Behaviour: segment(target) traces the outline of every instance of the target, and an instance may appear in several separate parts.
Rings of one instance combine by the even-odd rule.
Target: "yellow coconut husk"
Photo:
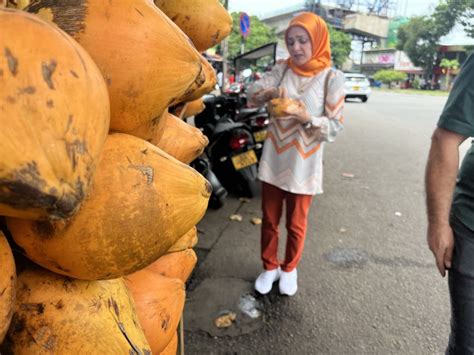
[[[150,354],[150,349],[139,323],[132,297],[122,279],[102,281],[84,281],[72,279],[38,268],[25,270],[19,274],[17,298],[12,324],[3,346],[6,353],[23,354]]]
[[[204,95],[214,90],[217,83],[217,78],[216,73],[214,69],[210,63],[201,55],[201,62],[203,70],[204,77],[204,81],[198,86],[196,85],[178,100],[179,102],[188,101],[193,101],[200,98]]]
[[[109,127],[110,113],[108,93],[104,80],[99,70],[88,54],[73,40],[62,31],[34,16],[14,9],[0,8],[0,46],[2,53],[0,64],[0,152],[0,215],[33,219],[48,218],[66,218],[74,213],[88,191]]]
[[[201,71],[201,67],[199,54],[182,31],[161,11],[149,0],[106,1],[86,0],[68,2],[62,1],[36,0],[24,9],[51,20],[75,39],[86,49],[102,71],[108,85],[111,105],[111,129],[115,131],[126,132],[160,116],[163,112],[175,99],[184,95]]]
[[[162,256],[156,261],[144,269],[149,270],[166,277],[179,279],[184,282],[186,282],[190,276],[197,262],[197,256],[193,249],[187,249],[177,252],[173,252]]]
[[[267,108],[269,112],[272,117],[281,117],[288,116],[288,114],[284,112],[291,109],[303,107],[303,103],[299,100],[292,99],[286,98],[277,98],[271,100],[268,105]]]
[[[197,229],[198,228],[194,227],[186,233],[174,243],[172,247],[168,250],[168,253],[177,252],[182,251],[189,248],[192,248],[197,244],[198,240],[198,236]]]
[[[175,242],[195,225],[204,216],[211,191],[210,185],[198,172],[186,165],[181,163],[153,145],[141,139],[125,134],[113,134],[108,137],[91,191],[76,215],[67,221],[45,221],[37,222],[18,219],[7,219],[7,224],[17,244],[22,247],[26,256],[35,262],[52,271],[75,278],[89,280],[114,278],[132,273],[145,267],[164,255]]]
[[[183,30],[190,38],[200,53],[216,45],[229,35],[232,29],[232,18],[218,0],[155,0],[155,4]]]
[[[184,119],[185,108],[186,108],[187,103],[178,103],[180,104],[173,105],[168,108],[168,112],[172,114],[181,119]]]
[[[165,349],[175,334],[183,311],[185,300],[185,290],[184,283],[178,279],[165,277],[145,269],[126,277],[127,284],[133,296],[136,306],[139,321],[152,350],[153,354],[158,354]]]
[[[207,79],[206,74],[206,70],[203,66],[201,61],[201,71],[194,81],[182,95],[174,100],[170,103],[170,107],[186,101],[191,97],[205,84]]]
[[[185,164],[191,163],[194,159],[202,154],[209,141],[207,137],[198,129],[190,125],[172,114],[168,114],[162,136],[158,140],[152,139],[151,142],[167,153]]]
[[[167,108],[162,115],[157,118],[145,123],[137,128],[133,130],[125,133],[142,139],[148,142],[156,142],[160,140],[164,132],[165,126],[167,121],[168,113]]]
[[[200,113],[205,109],[205,105],[203,100],[204,99],[200,98],[195,100],[187,102],[181,105],[178,105],[173,113],[176,116],[182,119],[189,118],[187,117],[195,116]]]
[[[6,0],[6,3],[7,7],[12,8],[22,9],[23,8],[30,4],[33,1],[31,0]]]
[[[163,351],[158,354],[160,355],[176,355],[178,350],[178,336],[177,331],[171,340]]]
[[[9,245],[5,237],[1,231],[0,233],[0,266],[1,270],[0,275],[0,344],[1,344],[6,334],[12,317],[16,290],[16,275],[15,262]]]

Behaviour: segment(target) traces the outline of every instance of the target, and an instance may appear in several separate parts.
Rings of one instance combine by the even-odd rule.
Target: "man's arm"
[[[428,224],[427,239],[429,247],[435,257],[437,266],[440,273],[444,277],[446,273],[446,268],[450,268],[454,243],[453,233],[449,223],[449,216],[454,188],[455,186],[459,163],[459,154],[458,150],[459,146],[467,137],[458,134],[438,127],[433,133],[431,146],[427,163],[425,176],[426,198],[428,217]]]

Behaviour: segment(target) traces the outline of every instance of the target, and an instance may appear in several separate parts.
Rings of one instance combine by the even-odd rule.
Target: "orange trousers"
[[[290,193],[268,183],[262,182],[262,206],[263,216],[261,234],[261,256],[265,270],[273,270],[281,266],[282,271],[289,272],[296,268],[301,258],[304,246],[307,226],[307,218],[310,205],[311,205],[312,195],[305,195]],[[286,218],[287,240],[285,258],[283,262],[279,262],[278,257],[279,223],[282,215],[283,205],[286,201]]]

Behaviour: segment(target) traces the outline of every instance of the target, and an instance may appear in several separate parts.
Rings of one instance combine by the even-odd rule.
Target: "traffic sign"
[[[243,11],[240,15],[240,31],[241,35],[245,38],[247,38],[250,33],[250,18],[248,14],[244,12]]]

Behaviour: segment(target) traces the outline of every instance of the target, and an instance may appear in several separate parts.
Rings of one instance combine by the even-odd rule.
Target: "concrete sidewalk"
[[[232,196],[227,198],[225,206],[219,210],[209,210],[204,218],[198,226],[199,243],[195,248],[199,261],[188,285],[186,309],[185,314],[185,329],[194,332],[206,332],[212,336],[236,336],[254,331],[262,325],[262,316],[253,318],[242,312],[239,308],[239,304],[246,300],[252,302],[248,295],[254,296],[253,287],[253,281],[262,268],[259,258],[260,238],[260,225],[251,224],[251,219],[256,217],[260,218],[260,198],[248,199],[241,199]],[[227,328],[219,328],[214,325],[214,320],[228,312],[234,312],[238,316],[231,326]],[[230,216],[235,214],[240,215],[243,221],[231,221]]]

